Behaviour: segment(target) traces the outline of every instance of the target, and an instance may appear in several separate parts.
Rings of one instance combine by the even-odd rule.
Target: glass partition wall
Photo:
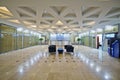
[[[12,50],[15,50],[16,48],[16,29],[13,27],[9,27],[6,25],[0,25],[0,31],[1,29],[0,34],[1,34],[0,41],[1,42],[0,47],[0,53]]]
[[[95,48],[99,48],[99,44],[100,45],[104,44],[104,46],[103,50],[107,51],[107,44],[108,46],[107,42],[108,44],[107,40],[108,41],[106,37],[107,36],[114,36],[110,34],[113,34],[118,32],[118,25],[106,25],[106,26],[99,28],[94,29],[89,31],[83,32],[85,33],[80,33],[79,36],[76,37],[81,39],[80,44],[81,45],[82,45]]]
[[[50,45],[56,45],[59,49],[61,46],[61,48],[65,46],[63,45],[70,45],[70,34],[50,34]]]
[[[107,51],[108,39],[106,37],[112,36],[109,34],[113,34],[117,32],[118,32],[118,25],[111,25],[113,26],[108,25],[101,28],[95,28],[97,29],[87,31],[83,33],[67,33],[69,34],[65,33],[61,33],[49,34],[50,33],[43,34],[45,33],[41,34],[45,36],[40,36],[40,34],[35,32],[20,28],[18,28],[4,24],[0,23],[0,53],[2,53],[13,50],[20,49],[31,46],[37,45],[41,43],[43,43],[47,41],[47,44],[49,41],[49,45],[57,45],[59,47],[63,47],[63,45],[67,45],[76,44],[87,46],[95,48],[99,48],[98,47],[100,43],[102,46],[102,42],[104,42],[104,50]],[[40,42],[40,37],[43,38],[43,42]],[[78,43],[78,38],[80,38],[80,40]],[[104,28],[104,33],[103,31]]]
[[[18,28],[4,24],[0,24],[0,53],[2,53],[14,50],[20,49],[31,46],[38,45],[39,41],[39,35],[40,34],[31,32],[28,30],[23,30],[22,28]]]

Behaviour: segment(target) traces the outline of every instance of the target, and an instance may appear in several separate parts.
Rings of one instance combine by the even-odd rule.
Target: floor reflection
[[[94,60],[88,58],[90,57],[88,57],[82,53],[81,54],[79,50],[75,51],[77,52],[71,53],[67,53],[63,52],[65,53],[60,53],[60,54],[56,52],[57,53],[53,53],[53,55],[54,55],[57,62],[57,59],[60,63],[61,61],[58,60],[60,59],[66,59],[66,54],[70,54],[69,55],[74,57],[75,58],[79,58],[79,60],[82,60],[84,64],[85,64],[90,68],[92,68],[90,69],[97,73],[100,73],[98,75],[102,77],[103,79],[107,80],[111,80],[112,77],[111,77],[110,73],[107,72],[107,69],[105,72],[104,68],[103,68],[98,64],[95,62],[94,61]],[[50,57],[48,56],[52,54],[50,53],[44,52],[40,52],[36,54],[28,60],[19,66],[18,71],[20,74],[24,74],[24,72],[25,72],[32,66],[37,63],[40,59],[46,57],[44,58]],[[102,52],[100,48],[99,51],[99,55],[98,56],[101,61],[102,59]],[[80,47],[76,48],[79,49],[79,48]]]
[[[112,80],[112,75],[111,77],[110,73],[106,72],[108,71],[103,68],[97,63],[96,63],[91,59],[90,59],[84,55],[79,52],[80,53],[76,53],[75,52],[74,57],[76,57],[83,61],[84,65],[85,64],[90,68],[92,68],[90,69],[95,71],[93,72],[99,73],[101,73],[97,75],[101,76],[103,79],[108,80]]]
[[[45,52],[46,53],[42,53],[40,52],[36,54],[25,62],[21,64],[18,68],[18,72],[21,74],[22,74],[27,71],[30,67],[37,63],[40,59],[44,57],[48,57],[49,55],[49,54]]]

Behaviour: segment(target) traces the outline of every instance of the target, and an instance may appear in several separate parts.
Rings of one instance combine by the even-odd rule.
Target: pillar
[[[2,43],[1,37],[2,39],[1,28],[0,30],[0,53],[2,53],[1,51]],[[0,26],[1,27],[1,23]]]
[[[105,26],[102,31],[102,52],[104,50],[104,46],[106,45],[104,45],[105,39]]]
[[[91,43],[90,36],[90,30],[89,32],[89,47],[91,47]]]
[[[22,32],[22,48],[24,48],[24,32]]]
[[[120,24],[118,24],[118,34],[120,34]]]
[[[95,29],[95,43],[97,49],[97,31]]]

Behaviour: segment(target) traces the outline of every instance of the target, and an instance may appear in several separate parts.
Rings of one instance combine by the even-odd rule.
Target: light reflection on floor
[[[111,80],[112,79],[112,75],[111,77],[110,73],[106,72],[107,71],[102,70],[101,66],[97,64],[93,61],[88,58],[82,54],[80,53],[78,53],[73,55],[75,56],[73,57],[77,57],[81,60],[87,65],[89,65],[87,66],[91,68],[91,70],[93,70],[97,73],[102,73],[100,74],[98,75],[100,76],[106,80]]]
[[[83,63],[87,65],[87,66],[91,68],[92,71],[93,69],[96,73],[102,73],[102,75],[100,74],[99,75],[103,77],[103,78],[107,80],[111,80],[111,75],[107,72],[103,71],[100,65],[96,64],[96,63],[85,56],[83,54],[79,53],[73,53],[75,54],[72,53],[70,54],[74,56],[72,57],[78,58],[83,61]],[[27,70],[32,66],[38,62],[41,58],[45,57],[49,57],[49,53],[44,53],[40,54],[42,53],[38,53],[36,54],[28,60],[19,66],[18,71],[20,74],[25,74],[23,73],[27,71],[24,70]],[[59,56],[58,52],[56,55],[56,58],[60,57]],[[61,55],[64,56],[61,58],[65,58],[65,53]]]
[[[40,52],[36,54],[25,62],[19,66],[18,71],[20,74],[23,74],[25,71],[26,70],[28,69],[35,64],[40,60],[40,58],[44,57],[48,57],[50,55],[46,53],[42,53]]]

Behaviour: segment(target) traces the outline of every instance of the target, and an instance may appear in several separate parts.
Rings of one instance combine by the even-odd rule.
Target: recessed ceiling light
[[[90,22],[86,24],[88,25],[94,25],[95,23],[95,21]]]
[[[50,27],[53,28],[57,28],[54,26]]]
[[[15,23],[21,23],[17,20],[8,20]]]
[[[0,14],[0,18],[10,18],[10,17],[6,15]]]
[[[48,29],[48,31],[54,31],[52,29]]]
[[[0,7],[0,9],[4,10],[8,12],[10,11],[5,7]]]
[[[69,28],[66,26],[62,27],[65,28]]]
[[[48,27],[49,27],[49,25],[43,25],[41,26]]]
[[[0,7],[0,12],[1,12],[10,16],[13,16],[11,12],[5,7]]]
[[[56,23],[56,25],[63,25],[63,24],[59,19]]]
[[[34,25],[32,25],[30,26],[36,28],[38,26]]]
[[[32,23],[25,21],[22,22],[27,25],[33,24]]]

